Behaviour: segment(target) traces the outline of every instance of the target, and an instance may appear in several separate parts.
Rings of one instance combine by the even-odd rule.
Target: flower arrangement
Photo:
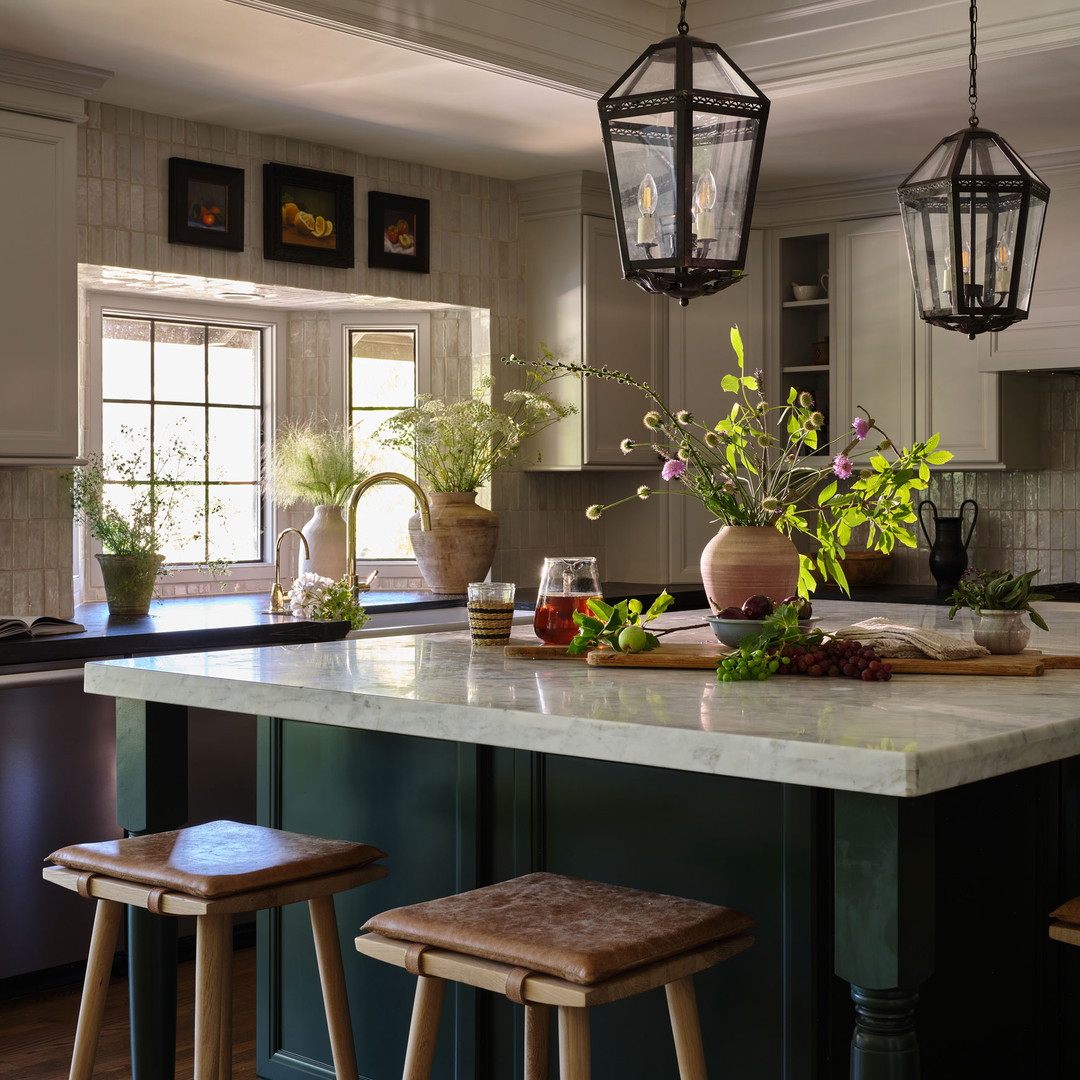
[[[415,406],[403,410],[384,422],[375,433],[376,440],[413,461],[422,484],[431,492],[474,492],[488,482],[495,471],[516,456],[523,440],[577,411],[574,405],[556,402],[542,387],[558,372],[527,372],[526,387],[505,392],[502,400],[508,407],[505,412],[485,400],[495,381],[489,377],[481,379],[470,397],[452,403],[426,395],[420,397]],[[554,357],[544,349],[545,362],[555,363]]]
[[[90,533],[110,555],[153,556],[203,539],[203,534],[191,527],[189,496],[192,482],[180,478],[191,475],[192,467],[203,468],[205,458],[191,450],[179,436],[154,454],[151,468],[148,437],[125,427],[120,430],[124,442],[137,449],[89,455],[88,463],[65,475],[73,509],[82,516]],[[199,565],[219,572],[226,569],[225,562],[207,559]],[[223,518],[223,508],[219,504],[210,506],[211,514]]]
[[[765,399],[759,374],[745,375],[744,346],[737,326],[730,332],[740,374],[725,374],[720,386],[734,397],[730,409],[715,425],[700,423],[688,409],[670,409],[651,386],[615,370],[558,362],[549,355],[537,361],[503,358],[508,363],[533,365],[552,375],[569,373],[612,380],[642,391],[653,405],[642,418],[650,437],[640,442],[627,437],[620,446],[624,455],[644,446],[662,458],[661,479],[668,483],[678,481],[677,489],[640,485],[634,494],[609,504],[593,504],[585,512],[593,521],[616,505],[670,491],[696,498],[723,525],[774,526],[785,535],[804,533],[818,544],[813,555],[800,555],[799,595],[809,596],[820,578],[832,577],[846,592],[847,582],[841,563],[855,527],[868,525],[867,547],[890,552],[896,543],[917,546],[910,527],[917,519],[911,505],[911,492],[927,487],[930,466],[947,462],[953,454],[938,449],[939,435],[899,451],[864,408],[852,422],[851,437],[820,446],[825,420],[809,393],[791,388],[783,405],[772,405]],[[827,455],[828,465],[809,464],[810,455]],[[880,437],[868,443],[872,431]]]
[[[305,420],[286,421],[279,432],[267,462],[268,490],[276,505],[285,508],[307,500],[315,505],[344,506],[353,488],[371,472],[370,463],[355,451],[352,430],[327,418],[309,418]]]
[[[1026,611],[1034,625],[1044,630],[1049,629],[1041,615],[1031,607],[1031,603],[1053,599],[1050,595],[1034,592],[1030,580],[1041,571],[1037,570],[1014,576],[1011,572],[988,571],[971,568],[965,571],[948,600],[952,605],[948,618],[953,618],[961,607],[969,608],[979,616],[984,611]]]
[[[295,579],[287,597],[292,615],[306,620],[325,621],[348,621],[352,630],[360,629],[371,618],[353,596],[346,578],[337,581],[311,572],[304,572]]]

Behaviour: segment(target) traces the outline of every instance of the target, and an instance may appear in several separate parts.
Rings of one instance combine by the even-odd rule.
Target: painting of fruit
[[[368,194],[368,266],[424,274],[429,273],[430,200],[372,190]]]
[[[350,268],[353,264],[353,180],[350,176],[274,163],[264,165],[264,242],[266,258]]]
[[[244,170],[212,163],[180,158],[169,158],[169,201],[168,206],[169,242],[203,245],[242,251],[244,242]]]

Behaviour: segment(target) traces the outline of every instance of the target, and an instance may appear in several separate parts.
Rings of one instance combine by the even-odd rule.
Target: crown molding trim
[[[0,108],[81,123],[86,120],[85,99],[95,94],[114,73],[108,71],[13,51],[0,49]]]

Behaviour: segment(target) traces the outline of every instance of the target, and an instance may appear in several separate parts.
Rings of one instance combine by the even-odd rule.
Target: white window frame
[[[380,329],[413,331],[416,336],[416,395],[431,393],[431,329],[429,313],[394,309],[372,309],[331,314],[331,336],[340,343],[341,361],[341,377],[334,385],[331,410],[345,422],[350,415],[349,386],[351,359],[349,349],[349,330],[379,328]],[[357,562],[364,567],[364,576],[376,569],[382,578],[419,577],[420,573],[414,558],[391,560],[358,558]]]
[[[161,319],[177,319],[227,325],[263,329],[262,411],[264,438],[269,440],[278,426],[280,389],[285,386],[284,367],[284,344],[287,340],[287,317],[284,312],[267,308],[183,301],[158,297],[151,300],[128,293],[95,292],[87,292],[86,315],[88,320],[85,337],[89,361],[86,376],[86,406],[84,414],[84,446],[87,452],[100,453],[102,445],[101,403],[102,399],[102,317],[109,314]],[[231,564],[226,583],[264,582],[274,574],[273,538],[276,534],[275,507],[263,493],[263,520],[266,525],[260,543],[260,559],[254,563]],[[76,566],[76,594],[88,601],[104,599],[104,587],[98,562],[92,556],[101,551],[101,546],[83,527]],[[169,584],[205,583],[215,580],[213,576],[195,568],[184,568],[169,571]]]

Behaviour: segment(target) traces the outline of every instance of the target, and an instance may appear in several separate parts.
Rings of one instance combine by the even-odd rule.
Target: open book
[[[0,638],[17,637],[34,637],[85,632],[85,627],[76,622],[49,616],[19,615],[0,615]]]

